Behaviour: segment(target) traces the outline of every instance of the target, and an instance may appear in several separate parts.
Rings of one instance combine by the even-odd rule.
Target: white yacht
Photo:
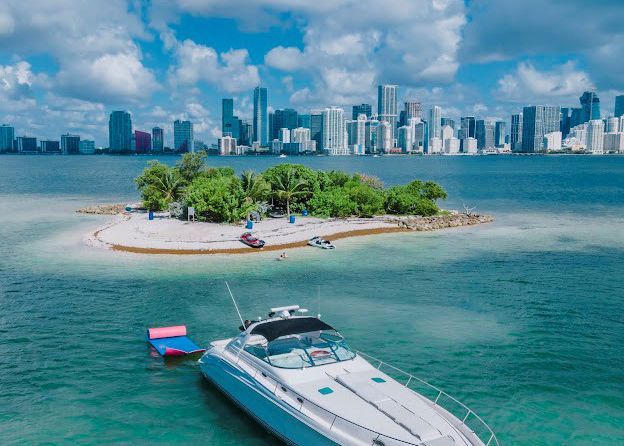
[[[275,435],[289,445],[370,445],[374,446],[409,445],[436,446],[471,445],[499,445],[496,436],[483,420],[461,403],[435,387],[409,374],[400,382],[394,379],[404,372],[360,352],[352,350],[337,331],[319,318],[304,316],[305,311],[296,306],[272,308],[267,320],[246,322],[237,337],[212,342],[210,347],[199,361],[202,374],[244,410]],[[426,391],[419,393],[413,390],[418,386]]]

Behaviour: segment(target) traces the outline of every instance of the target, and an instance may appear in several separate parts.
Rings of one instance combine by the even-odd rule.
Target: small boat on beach
[[[311,246],[323,249],[335,249],[335,246],[329,241],[322,238],[318,236],[316,236],[309,240],[307,244]]]
[[[318,317],[305,316],[306,310],[294,305],[270,309],[267,320],[244,320],[236,307],[241,323],[240,334],[231,338],[213,341],[199,361],[201,373],[237,405],[277,437],[290,445],[455,446],[498,446],[499,442],[491,428],[476,414],[462,403],[431,384],[350,347],[340,333]]]
[[[257,238],[258,237],[253,236],[251,232],[247,232],[243,234],[242,234],[240,238],[240,241],[245,244],[253,248],[260,248],[264,247],[265,243],[265,241]]]

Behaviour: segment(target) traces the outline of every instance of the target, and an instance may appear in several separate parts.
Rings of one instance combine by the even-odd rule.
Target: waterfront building
[[[162,128],[158,127],[154,127],[152,130],[152,152],[162,152],[164,149],[164,132]]]
[[[316,146],[318,150],[323,150],[323,110],[311,110],[310,117],[310,127],[311,139],[316,142]]]
[[[466,138],[465,137],[463,148],[463,153],[470,154],[476,154],[478,150],[478,144],[476,138],[470,137]]]
[[[562,147],[562,133],[558,131],[556,132],[552,132],[545,134],[543,140],[543,144],[544,150],[548,152],[553,151],[560,151]]]
[[[60,142],[57,140],[42,140],[40,143],[41,152],[46,153],[61,153]]]
[[[368,119],[366,115],[362,113],[363,114],[358,115],[356,120],[349,121],[347,124],[348,142],[348,146],[353,154],[364,154],[366,149],[366,123]]]
[[[592,120],[596,120],[601,118],[600,107],[600,101],[596,93],[594,92],[585,91],[579,99],[581,105],[582,111],[582,122],[587,122]]]
[[[614,112],[615,117],[619,117],[624,116],[624,95],[619,95],[615,97]]]
[[[174,123],[174,150],[179,153],[190,152],[194,152],[194,144],[193,127],[193,123],[187,120],[175,120]]]
[[[269,138],[272,140],[278,138],[279,140],[279,134],[281,129],[284,128],[291,130],[298,127],[298,115],[297,111],[293,109],[288,108],[283,110],[277,109],[272,115],[272,119],[270,119],[270,133]]]
[[[442,152],[443,146],[443,142],[441,138],[437,137],[432,137],[434,138],[430,138],[429,149],[428,153],[433,154],[439,154]]]
[[[603,148],[604,152],[615,153],[624,153],[624,132],[613,132],[611,133],[605,133],[604,136]]]
[[[530,106],[523,109],[522,151],[528,153],[539,152],[543,150],[543,138],[545,134],[558,131],[560,126],[560,107],[556,106]]]
[[[247,121],[243,121],[239,121],[240,127],[240,138],[239,143],[244,146],[248,146],[252,145],[253,141],[253,125]]]
[[[16,146],[17,153],[34,153],[38,152],[37,141],[37,137],[32,137],[22,136],[16,138],[15,142]]]
[[[235,137],[229,136],[223,136],[218,139],[219,155],[234,155],[238,154],[237,151],[237,141]]]
[[[407,153],[411,153],[414,143],[414,127],[405,125],[398,128],[398,147],[401,148],[402,152]]]
[[[380,122],[376,119],[370,119],[365,122],[365,152],[370,154],[374,154],[378,152],[377,145],[377,132]]]
[[[410,119],[415,118],[422,121],[422,106],[420,102],[416,101],[405,101],[404,104],[405,119],[405,123],[409,123]]]
[[[152,145],[151,135],[150,133],[137,130],[135,130],[134,135],[134,149],[135,153],[140,154],[145,154],[150,153]]]
[[[390,139],[393,142],[395,129],[397,128],[397,120],[398,116],[397,103],[397,85],[378,85],[378,121],[387,121],[390,125],[390,130],[391,134]]]
[[[61,135],[60,144],[61,150],[63,154],[78,154],[79,150],[80,136],[78,135],[65,134]]]
[[[441,107],[437,106],[433,106],[430,110],[428,123],[429,127],[429,138],[441,138]]]
[[[568,136],[565,140],[563,144],[566,147],[568,147],[575,151],[585,150],[587,146],[587,130],[588,124],[584,123],[576,126],[572,128]]]
[[[291,130],[291,143],[299,144],[298,149],[298,153],[314,153],[316,150],[316,141],[311,140],[311,132],[309,128],[299,127]]]
[[[510,145],[510,147],[513,152],[522,152],[522,137],[523,117],[523,113],[511,115]]]
[[[561,134],[562,132],[562,137],[565,138],[569,134],[571,126],[571,115],[570,117],[571,108],[565,107],[561,108],[560,129]]]
[[[619,132],[624,132],[624,115],[621,115],[619,119]]]
[[[2,124],[4,125],[0,125],[0,153],[5,152],[10,152],[14,151],[15,145],[15,130],[13,126],[6,124]]]
[[[441,120],[441,128],[444,128],[444,126],[450,126],[455,132],[455,120],[450,118],[444,117],[442,117]]]
[[[618,132],[619,130],[619,118],[615,117],[610,117],[606,119],[605,133],[611,133]]]
[[[323,110],[323,132],[323,143],[322,147],[325,152],[330,155],[348,155],[348,151],[345,136],[346,133],[344,117],[344,109],[332,106]]]
[[[573,108],[571,109],[570,122],[570,128],[576,127],[577,125],[582,124],[584,123],[583,118],[583,110],[580,108]]]
[[[299,114],[297,120],[297,127],[301,127],[309,129],[311,128],[311,115],[309,114]]]
[[[506,121],[495,121],[494,140],[494,145],[496,148],[500,148],[504,147],[505,143],[506,129]]]
[[[454,128],[449,125],[443,125],[441,131],[441,138],[443,142],[447,139],[454,137]]]
[[[253,106],[253,136],[254,142],[259,142],[261,146],[265,146],[268,141],[268,119],[267,112],[268,108],[267,99],[267,88],[258,86],[254,89]]]
[[[127,111],[113,111],[109,117],[109,150],[114,153],[125,152],[129,152],[131,149],[132,125],[131,116]]]
[[[592,120],[587,123],[587,149],[594,154],[603,154],[604,134],[604,122],[599,119],[595,119],[597,120]]]
[[[480,150],[484,150],[496,147],[495,146],[495,126],[494,122],[485,120],[476,120],[476,136],[478,148]]]
[[[274,139],[271,143],[271,152],[276,155],[277,155],[281,154],[283,147],[283,143],[277,139]]]
[[[238,117],[234,115],[234,106],[232,98],[222,98],[222,136],[228,135],[238,140],[240,137],[240,132],[241,126],[240,121]]]
[[[475,138],[476,134],[476,121],[475,117],[471,116],[461,117],[460,122],[460,130],[461,132],[460,139],[470,138]]]
[[[444,153],[452,155],[459,154],[460,150],[460,141],[458,138],[452,137],[451,138],[445,139],[444,142]]]
[[[428,127],[426,121],[420,121],[414,124],[414,151],[418,152],[422,154],[428,151]]]
[[[278,139],[283,143],[287,143],[291,142],[291,133],[290,129],[286,128],[281,128],[278,133]]]
[[[380,121],[377,130],[376,135],[377,139],[376,144],[377,150],[384,153],[390,153],[394,145],[393,140],[392,124],[387,121]]]
[[[91,140],[82,140],[81,138],[79,145],[79,150],[80,154],[95,154],[95,141]]]
[[[359,115],[364,114],[369,120],[372,116],[372,108],[371,104],[368,104],[364,103],[359,105],[354,105],[352,108],[352,120],[357,120]]]

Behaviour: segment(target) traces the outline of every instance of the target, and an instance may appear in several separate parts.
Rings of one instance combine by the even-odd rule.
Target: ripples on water
[[[276,304],[300,303],[317,312],[316,288],[321,285],[321,313],[347,336],[352,345],[428,379],[463,400],[490,423],[504,444],[615,444],[624,443],[624,379],[621,362],[624,352],[624,219],[624,157],[522,158],[518,157],[456,158],[302,159],[316,167],[349,169],[378,175],[390,185],[418,177],[440,181],[449,191],[452,207],[467,201],[496,216],[495,224],[431,234],[386,235],[340,241],[338,250],[328,253],[310,250],[292,251],[288,262],[275,262],[272,254],[243,257],[146,257],[98,251],[83,246],[81,236],[102,223],[102,218],[75,215],[73,209],[93,202],[128,201],[135,198],[130,180],[143,166],[145,158],[71,157],[0,157],[0,373],[0,430],[3,444],[64,443],[135,443],[273,444],[273,439],[201,379],[193,362],[165,363],[148,350],[143,335],[147,326],[185,323],[200,344],[236,333],[236,319],[222,282],[229,279],[244,313],[254,318]],[[258,170],[277,159],[214,159],[213,164],[233,163],[238,170],[257,162]]]

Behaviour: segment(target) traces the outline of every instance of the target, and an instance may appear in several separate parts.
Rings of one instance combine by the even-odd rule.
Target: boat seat
[[[368,402],[405,429],[412,434],[420,438],[422,442],[432,441],[441,438],[442,434],[439,430],[425,420],[409,410],[393,399],[382,390],[383,386],[378,383],[374,385],[370,378],[354,373],[348,373],[336,376],[336,380],[361,398]],[[433,443],[437,446],[442,446],[446,443]]]
[[[451,436],[446,435],[446,436],[441,437],[431,440],[429,440],[423,443],[423,446],[453,446],[456,444],[454,440]]]

